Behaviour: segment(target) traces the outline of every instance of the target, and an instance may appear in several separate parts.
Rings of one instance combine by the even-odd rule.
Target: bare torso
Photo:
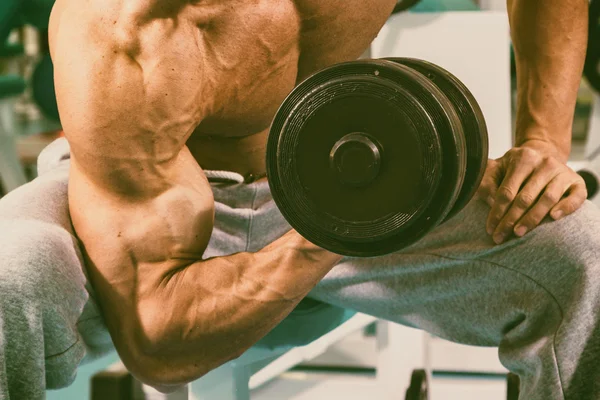
[[[57,0],[51,17],[49,35],[55,71],[55,88],[64,131],[72,149],[68,199],[71,218],[86,258],[86,266],[117,350],[126,365],[151,381],[175,373],[168,383],[189,382],[250,346],[283,319],[340,258],[316,247],[292,231],[255,253],[203,259],[214,225],[214,199],[203,169],[224,169],[244,174],[264,172],[267,129],[279,105],[300,79],[325,66],[357,58],[374,38],[391,12],[396,0],[250,0]],[[159,357],[147,356],[162,350],[169,349]],[[238,342],[232,352],[230,337]]]
[[[146,118],[148,127],[161,126],[160,137],[154,145],[163,156],[177,150],[184,141],[202,168],[233,170],[243,174],[264,172],[264,150],[268,127],[279,105],[296,84],[314,71],[335,63],[356,59],[376,36],[396,2],[392,0],[222,0],[181,1],[181,5],[161,6],[161,0],[111,0],[95,6],[97,10],[83,14],[81,7],[71,7],[80,0],[58,0],[53,15],[52,33],[57,33],[61,18],[74,18],[82,23],[69,25],[69,30],[59,30],[70,37],[61,41],[60,35],[52,35],[55,62],[68,62],[73,73],[57,88],[62,111],[77,113],[80,108],[76,92],[71,87],[83,85],[77,79],[85,80],[89,90],[102,90],[107,101],[98,105],[97,114],[80,117],[106,120],[101,126],[110,130],[111,118]],[[112,51],[107,50],[105,54],[90,54],[90,58],[66,60],[65,53],[55,43],[67,42],[71,45],[86,47],[94,40],[113,41]],[[96,87],[88,80],[90,72],[115,74],[114,87]],[[111,110],[111,96],[132,96],[131,110]],[[128,80],[139,80],[142,74],[145,90],[120,92],[116,87]],[[114,62],[106,64],[121,71],[101,71],[95,67],[104,57],[114,57]],[[157,19],[149,23],[143,19],[149,7],[154,7]],[[166,122],[150,115],[160,109]],[[123,64],[122,53],[135,62]],[[89,35],[90,25],[96,28],[97,35]],[[178,4],[177,0],[165,3]]]

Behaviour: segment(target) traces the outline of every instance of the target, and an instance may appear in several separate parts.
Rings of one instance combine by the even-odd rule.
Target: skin
[[[117,0],[58,0],[51,17],[50,40],[56,75],[56,91],[65,133],[73,149],[69,188],[69,203],[73,225],[84,247],[87,266],[115,346],[126,367],[140,380],[165,392],[193,380],[245,351],[284,319],[341,257],[320,249],[292,231],[259,252],[202,259],[214,224],[214,199],[202,168],[234,170],[243,174],[264,172],[265,133],[279,104],[300,79],[326,65],[357,58],[371,42],[391,12],[395,1],[354,0],[351,8],[347,0],[331,1],[324,7],[318,0],[295,3],[283,0],[229,1]],[[362,12],[338,12],[356,8]]]
[[[277,108],[289,91],[311,72],[335,63],[355,59],[367,48],[390,14],[396,0],[98,0],[57,0],[50,21],[50,45],[55,68],[55,86],[63,127],[71,146],[69,204],[73,225],[84,249],[87,267],[109,330],[122,361],[139,380],[165,392],[196,379],[245,351],[278,324],[342,257],[316,247],[292,231],[258,252],[203,259],[214,223],[214,199],[202,168],[260,174],[264,171],[266,132]],[[544,36],[531,44],[522,43],[518,70],[530,72],[520,96],[528,102],[535,123],[523,123],[523,131],[539,133],[538,123],[566,112],[557,110],[573,99],[577,84],[563,76],[581,73],[579,63],[565,64],[561,55],[573,42]],[[511,21],[530,18],[529,13],[538,13],[540,27],[557,26],[554,37],[577,37],[573,24],[553,24],[557,14],[573,22],[584,17],[584,11],[574,12],[571,1],[553,2],[554,14],[512,4]],[[529,147],[540,158],[567,154],[568,131],[557,129],[547,136],[534,136],[539,145]],[[526,164],[509,156],[503,169],[492,164],[486,177],[489,186]],[[534,138],[520,133],[524,147]],[[559,101],[547,101],[546,91],[554,95]],[[548,68],[535,67],[542,59]],[[542,50],[531,53],[526,46]],[[535,77],[546,83],[541,88]]]
[[[490,160],[478,195],[492,207],[486,223],[486,229],[496,243],[502,243],[514,235],[522,236],[534,229],[548,215],[556,221],[578,210],[587,197],[586,187],[582,178],[566,165],[570,151],[574,111],[587,45],[588,0],[566,1],[562,0],[534,1],[508,0],[508,10],[517,68],[517,83],[518,91],[515,147],[498,160]]]

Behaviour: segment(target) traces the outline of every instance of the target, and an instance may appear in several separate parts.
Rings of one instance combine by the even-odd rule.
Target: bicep
[[[144,358],[144,344],[154,337],[152,321],[155,310],[140,306],[144,300],[162,293],[163,285],[171,275],[194,262],[201,260],[211,235],[213,223],[213,202],[211,190],[199,175],[197,185],[172,184],[171,188],[154,197],[125,198],[98,187],[72,163],[69,185],[69,207],[74,228],[83,246],[87,270],[107,325],[118,352],[130,369],[141,368]],[[194,171],[187,170],[194,177]]]
[[[69,183],[69,207],[74,227],[78,236],[83,243],[90,261],[97,267],[110,274],[121,274],[131,270],[142,275],[137,276],[138,283],[143,279],[150,281],[152,275],[162,276],[185,265],[201,260],[212,231],[214,215],[214,202],[209,184],[197,165],[192,164],[193,160],[189,160],[190,167],[183,166],[189,161],[178,161],[175,167],[181,176],[186,176],[190,181],[175,180],[163,183],[167,189],[155,195],[132,193],[128,196],[104,189],[82,172],[76,161],[72,162]],[[190,153],[183,153],[176,158],[188,158]],[[127,277],[126,281],[133,277]]]
[[[173,76],[177,66],[167,60],[183,49],[171,49],[164,44],[173,39],[173,33],[150,22],[141,27],[124,21],[128,11],[118,8],[134,2],[125,0],[91,0],[84,3],[76,0],[59,0],[53,12],[50,29],[57,99],[64,131],[71,146],[71,166],[69,186],[69,206],[74,228],[83,245],[87,268],[115,343],[121,351],[134,344],[132,332],[138,331],[143,316],[137,306],[141,293],[150,292],[159,285],[162,277],[201,258],[212,232],[213,214],[212,192],[201,169],[185,146],[186,138],[202,116],[195,100],[198,92],[189,82],[199,80],[199,68],[180,69],[177,80]],[[152,58],[155,53],[164,59]]]
[[[97,184],[115,188],[122,184],[126,190],[141,181],[148,185],[156,181],[168,179],[169,166],[185,145],[186,140],[203,116],[201,103],[198,99],[201,87],[201,69],[195,65],[193,55],[185,59],[181,58],[193,37],[176,38],[181,35],[175,25],[147,19],[143,23],[130,5],[141,2],[118,0],[99,1],[93,0],[81,6],[79,1],[61,0],[54,9],[50,26],[52,55],[55,69],[55,86],[59,111],[65,134],[71,145],[72,157],[79,162],[82,172],[88,174]],[[163,190],[146,186],[135,189]]]

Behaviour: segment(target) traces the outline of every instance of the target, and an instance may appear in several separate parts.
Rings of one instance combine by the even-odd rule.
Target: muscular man
[[[521,376],[523,399],[596,399],[600,394],[598,363],[600,336],[596,327],[600,298],[600,212],[585,200],[585,188],[580,178],[565,165],[570,151],[570,130],[586,44],[587,1],[508,1],[517,62],[519,91],[516,147],[498,160],[490,161],[480,194],[463,212],[405,251],[372,259],[343,258],[316,247],[291,230],[273,204],[265,179],[244,179],[264,176],[265,144],[269,124],[282,100],[299,81],[320,68],[359,57],[390,15],[396,0],[86,0],[58,0],[51,18],[50,37],[59,106],[67,140],[56,142],[40,156],[40,177],[0,201],[0,398],[42,398],[44,388],[68,385],[82,357],[102,354],[112,347],[103,320],[121,360],[139,380],[166,391],[196,379],[255,345],[286,346],[312,340],[347,317],[344,307],[421,328],[457,342],[498,347],[503,365]],[[321,303],[300,311],[296,308],[306,296]],[[314,321],[326,313],[328,324]],[[540,223],[548,215],[556,221]]]

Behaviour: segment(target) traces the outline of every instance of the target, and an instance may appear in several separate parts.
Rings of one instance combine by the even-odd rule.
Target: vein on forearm
[[[587,42],[587,0],[570,1],[562,0],[550,0],[542,2],[525,0],[508,0],[508,8],[517,69],[517,144],[533,139],[550,142],[563,149],[570,149],[571,131],[575,105],[584,62]]]

